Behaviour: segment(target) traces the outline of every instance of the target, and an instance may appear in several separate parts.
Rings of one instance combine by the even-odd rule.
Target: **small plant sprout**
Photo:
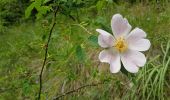
[[[128,22],[126,18],[123,18],[122,15],[118,14],[114,14],[111,21],[111,26],[113,34],[113,35],[101,29],[97,29],[95,30],[101,34],[98,37],[98,43],[104,50],[100,52],[99,56],[99,60],[102,62],[109,63],[110,65],[110,70],[112,73],[116,73],[120,71],[121,67],[121,62],[126,70],[131,73],[137,73],[140,67],[144,66],[145,62],[146,64],[146,59],[145,55],[140,51],[145,51],[149,49],[151,44],[149,40],[148,39],[144,39],[146,38],[146,34],[142,29],[138,28],[136,28],[131,31],[131,26]]]

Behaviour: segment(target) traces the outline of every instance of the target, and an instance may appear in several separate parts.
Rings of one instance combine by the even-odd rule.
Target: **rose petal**
[[[149,49],[151,45],[150,41],[147,39],[143,39],[135,40],[137,39],[133,40],[129,40],[128,43],[128,48],[132,50],[141,51],[145,51]]]
[[[146,37],[146,34],[142,29],[136,28],[134,29],[133,29],[127,37],[127,41],[134,40],[136,40],[141,39]]]
[[[115,51],[111,48],[106,50],[101,51],[99,55],[99,59],[101,62],[105,62],[110,64],[110,70],[112,73],[116,73],[120,71],[121,65],[120,60],[120,56],[117,51]]]
[[[138,51],[131,50],[127,50],[129,51],[125,52],[125,54],[128,58],[128,59],[139,67],[140,67],[144,66],[146,62],[146,58],[144,54]]]
[[[99,60],[102,62],[110,63],[111,60],[113,55],[113,51],[110,49],[106,49],[108,50],[104,50],[99,53]]]
[[[120,37],[121,36],[126,36],[127,34],[128,33],[129,33],[132,27],[131,26],[128,22],[127,19],[122,17],[123,16],[119,14],[115,14],[112,18],[111,23],[112,30],[116,38]]]
[[[120,55],[119,54],[115,54],[112,58],[110,64],[110,69],[111,73],[116,73],[120,71],[121,67],[120,59]]]
[[[100,46],[104,48],[111,47],[112,47],[115,40],[113,36],[107,32],[101,29],[97,29],[95,30],[101,34],[98,36],[98,42]]]
[[[137,67],[135,63],[134,64],[133,59],[130,58],[131,54],[130,52],[127,52],[121,55],[121,60],[124,66],[124,68],[128,71],[132,73],[137,73],[139,69],[139,67]]]

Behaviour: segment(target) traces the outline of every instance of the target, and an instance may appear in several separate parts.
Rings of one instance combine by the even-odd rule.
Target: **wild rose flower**
[[[114,14],[111,21],[111,26],[113,34],[113,35],[101,29],[97,29],[95,30],[101,34],[98,37],[98,43],[102,48],[106,48],[104,50],[100,52],[99,56],[99,60],[102,62],[109,63],[110,65],[110,70],[112,73],[116,73],[120,71],[121,67],[121,62],[126,70],[132,73],[137,73],[140,67],[144,66],[145,62],[146,64],[146,59],[145,55],[140,51],[145,51],[149,49],[151,44],[149,40],[148,39],[144,39],[146,38],[146,34],[142,29],[138,28],[136,28],[131,31],[132,26],[128,23],[127,19],[122,17],[122,15],[118,14]]]

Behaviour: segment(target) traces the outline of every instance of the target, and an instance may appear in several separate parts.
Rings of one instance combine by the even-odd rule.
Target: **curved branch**
[[[58,100],[60,98],[73,93],[78,91],[84,88],[95,86],[97,86],[103,84],[104,84],[104,82],[100,82],[102,83],[90,84],[84,85],[80,87],[79,87],[76,89],[74,89],[72,90],[59,95],[59,96],[56,97],[52,100]]]
[[[48,54],[48,48],[51,38],[52,32],[54,28],[54,27],[56,24],[56,15],[59,9],[59,6],[58,6],[55,11],[54,13],[54,17],[52,26],[50,30],[47,42],[45,46],[45,55],[43,64],[41,70],[39,77],[39,89],[38,100],[42,99],[41,98],[42,84],[42,76],[43,72],[46,62]]]

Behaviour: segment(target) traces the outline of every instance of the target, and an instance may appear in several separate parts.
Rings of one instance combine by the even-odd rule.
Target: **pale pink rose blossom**
[[[101,29],[97,29],[95,30],[101,34],[98,37],[98,43],[102,48],[106,48],[104,50],[100,52],[99,56],[99,60],[102,62],[109,63],[110,65],[110,70],[112,73],[116,73],[120,71],[121,67],[121,62],[126,70],[129,72],[133,73],[137,73],[140,67],[144,66],[145,62],[146,64],[146,59],[145,55],[140,51],[145,51],[149,49],[151,44],[149,40],[147,39],[146,38],[146,34],[142,29],[138,28],[136,28],[131,31],[131,26],[128,22],[126,18],[123,18],[122,15],[118,14],[114,14],[111,21],[111,26],[113,34],[113,35]]]

